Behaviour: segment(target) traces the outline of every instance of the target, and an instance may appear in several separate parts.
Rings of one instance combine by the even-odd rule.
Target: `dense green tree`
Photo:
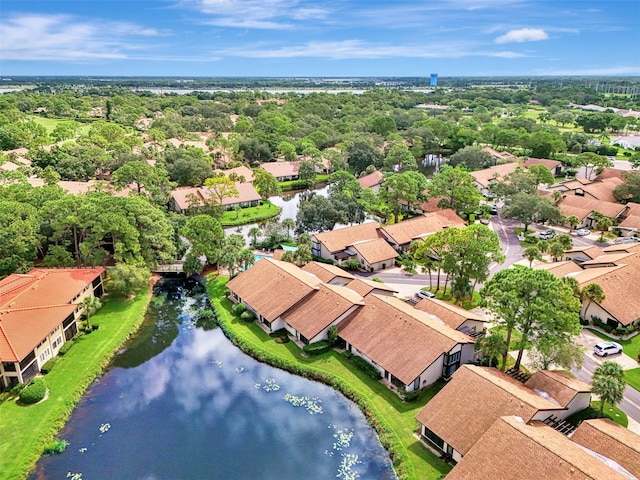
[[[576,162],[578,166],[585,168],[585,178],[591,179],[594,173],[598,174],[605,168],[610,166],[611,162],[605,157],[592,152],[586,152],[582,153],[576,157]]]
[[[560,339],[552,334],[548,334],[534,337],[533,346],[529,351],[529,356],[532,366],[538,369],[547,370],[560,367],[567,370],[578,369],[582,368],[584,360],[585,347],[569,339]]]
[[[428,194],[430,198],[442,198],[437,205],[441,208],[450,208],[457,212],[472,212],[478,209],[482,196],[475,186],[473,178],[468,171],[461,167],[453,167],[446,165],[441,168],[439,172],[433,176],[428,184]]]
[[[561,153],[566,151],[566,145],[560,134],[542,130],[533,132],[529,137],[527,146],[531,152],[531,156],[537,158],[548,158],[554,154]]]
[[[531,267],[534,260],[542,260],[542,253],[536,245],[525,248],[522,253],[523,258],[527,259],[529,262],[529,267]]]
[[[246,138],[239,142],[239,150],[244,160],[250,163],[264,162],[269,160],[272,156],[271,150],[267,144],[254,137]]]
[[[109,293],[115,297],[124,298],[134,295],[142,291],[148,287],[151,277],[151,273],[147,267],[123,263],[119,263],[114,267],[109,269],[108,276],[106,283],[106,288]]]
[[[114,186],[118,189],[122,189],[131,185],[139,195],[145,195],[161,204],[166,203],[172,185],[169,179],[168,172],[159,166],[154,166],[142,161],[133,161],[125,164],[114,172],[111,179]]]
[[[313,185],[315,181],[316,176],[316,172],[315,170],[316,166],[316,162],[313,160],[301,160],[299,168],[299,180],[303,183],[309,187]]]
[[[258,168],[253,171],[254,179],[253,184],[255,189],[261,196],[264,199],[274,195],[278,195],[282,193],[280,185],[276,178],[272,174],[266,170],[261,168]]]
[[[501,215],[506,218],[510,218],[518,220],[522,222],[526,232],[530,223],[545,221],[554,224],[561,224],[563,218],[561,213],[556,205],[550,200],[535,193],[517,193],[510,197],[509,202],[503,207]]]
[[[191,245],[189,253],[196,257],[205,256],[208,263],[212,265],[218,262],[223,246],[224,232],[218,220],[208,215],[201,214],[189,217],[181,232]]]
[[[393,117],[387,116],[378,116],[372,120],[371,125],[371,131],[375,132],[384,137],[386,137],[390,133],[395,132],[397,128],[396,123]]]
[[[506,343],[510,343],[513,330],[517,329],[522,336],[514,369],[519,369],[522,359],[523,352],[528,341],[534,337],[546,334],[555,336],[559,342],[567,342],[580,331],[578,316],[580,303],[568,286],[546,270],[533,270],[529,268],[503,269],[486,283],[480,291],[483,301],[483,307],[490,311],[499,325],[504,325],[507,331]],[[506,361],[506,354],[503,358],[503,369]]]
[[[308,199],[300,202],[300,206],[297,215],[296,220],[297,226],[295,231],[299,233],[306,232],[320,232],[328,230],[332,230],[337,223],[346,223],[346,215],[344,211],[340,210],[338,206],[328,198],[318,195],[314,195]]]
[[[382,162],[382,156],[381,152],[368,142],[364,140],[358,140],[349,147],[347,151],[348,163],[354,169],[356,174],[365,170],[370,165],[379,166]]]
[[[624,172],[622,176],[623,180],[623,183],[615,188],[613,193],[618,201],[640,203],[640,172],[632,171],[628,172]]]
[[[32,267],[37,255],[37,249],[40,244],[38,236],[38,231],[40,220],[37,209],[32,205],[11,200],[0,199],[0,278],[17,271],[22,272],[28,271]]]
[[[189,146],[182,148],[173,148],[167,149],[164,153],[164,160],[158,164],[166,169],[169,173],[171,181],[175,182],[180,186],[200,186],[204,184],[205,179],[212,177],[214,172],[211,163],[211,158],[201,149],[196,147]]]
[[[403,205],[414,206],[420,201],[424,199],[423,193],[426,188],[427,184],[425,176],[421,173],[416,171],[408,171],[400,173],[392,174],[386,177],[384,181],[384,188],[380,194],[394,214],[395,222],[398,222],[401,209]]]
[[[383,166],[386,171],[399,172],[410,170],[417,170],[417,164],[415,159],[405,144],[401,142],[395,142],[389,149],[385,157]]]
[[[492,155],[478,147],[467,146],[458,151],[450,157],[450,165],[454,167],[461,165],[470,170],[482,169],[495,164]]]

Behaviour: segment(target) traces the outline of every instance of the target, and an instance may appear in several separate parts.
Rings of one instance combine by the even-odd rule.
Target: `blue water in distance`
[[[156,291],[161,299],[155,300],[139,333],[116,358],[111,369],[90,388],[59,436],[70,443],[64,454],[42,457],[30,479],[95,479],[188,480],[204,479],[245,480],[342,479],[383,480],[396,478],[387,453],[357,407],[333,389],[257,362],[233,346],[220,330],[198,315],[206,305],[206,295],[197,292],[197,285],[165,280]]]

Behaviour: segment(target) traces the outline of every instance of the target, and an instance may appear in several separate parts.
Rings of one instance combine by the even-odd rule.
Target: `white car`
[[[622,352],[622,346],[615,342],[599,342],[594,346],[593,350],[595,354],[604,357]]]
[[[580,229],[576,231],[576,235],[581,236],[585,236],[590,234],[591,233],[590,230],[586,229]]]
[[[435,298],[436,296],[435,294],[429,291],[421,290],[420,290],[415,294],[420,298]]]

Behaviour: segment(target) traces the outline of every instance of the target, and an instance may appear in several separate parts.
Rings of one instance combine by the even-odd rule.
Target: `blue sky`
[[[14,75],[249,76],[427,76],[434,71],[443,76],[502,75],[640,75],[640,0],[436,0],[380,1],[335,0],[323,1],[291,0],[58,0],[52,1],[0,0],[0,76]]]

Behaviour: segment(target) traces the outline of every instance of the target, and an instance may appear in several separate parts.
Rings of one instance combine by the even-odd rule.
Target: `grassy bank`
[[[237,211],[232,210],[226,211],[223,214],[220,221],[223,227],[236,226],[243,225],[269,219],[280,214],[281,208],[267,201],[261,205],[254,207],[250,207],[242,208]]]
[[[149,291],[130,300],[116,300],[105,297],[102,309],[91,318],[92,325],[99,325],[99,329],[89,334],[78,337],[73,346],[45,378],[49,391],[48,400],[32,406],[19,406],[13,398],[0,403],[0,477],[4,480],[13,480],[24,479],[42,454],[44,445],[52,441],[64,425],[66,421],[88,387],[107,365],[114,354],[142,322],[151,295]]]
[[[359,406],[377,432],[383,445],[389,452],[398,476],[405,480],[437,480],[452,468],[442,461],[415,438],[414,433],[418,426],[415,415],[441,389],[442,383],[424,391],[416,401],[407,404],[381,383],[373,380],[357,369],[341,355],[334,351],[311,357],[303,357],[300,348],[294,343],[278,344],[256,324],[243,322],[230,311],[231,303],[226,297],[226,277],[207,276],[207,289],[221,327],[233,343],[259,360],[302,376],[323,382],[339,390]]]

